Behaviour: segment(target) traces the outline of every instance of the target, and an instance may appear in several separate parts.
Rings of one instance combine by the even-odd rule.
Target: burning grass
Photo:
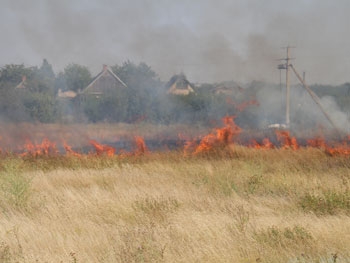
[[[177,139],[164,139],[163,150],[167,148],[167,143],[175,145],[179,151],[182,148],[185,156],[204,155],[209,155],[216,156],[225,152],[230,155],[234,155],[232,149],[237,146],[243,146],[254,149],[262,150],[281,149],[297,151],[302,148],[315,148],[320,149],[331,156],[350,156],[350,136],[334,141],[328,141],[321,136],[307,139],[303,138],[299,139],[291,135],[288,130],[275,130],[273,134],[270,129],[268,136],[263,138],[255,138],[254,133],[250,134],[241,129],[234,121],[235,116],[227,116],[222,120],[223,126],[215,129],[207,134],[190,138],[182,133],[179,133]],[[103,156],[105,155],[109,157],[117,156],[121,158],[144,155],[161,149],[154,148],[150,150],[144,138],[138,135],[130,136],[121,138],[117,136],[116,140],[102,143],[96,139],[92,139],[88,136],[79,136],[79,143],[74,142],[68,143],[64,136],[59,139],[54,140],[50,140],[43,134],[43,138],[40,140],[25,139],[25,144],[15,143],[9,146],[6,137],[1,136],[0,145],[3,145],[0,151],[1,155],[17,155],[23,157],[31,156],[35,157],[42,156],[54,156],[63,155],[79,157],[86,155]],[[159,145],[153,138],[150,143]],[[129,145],[127,150],[125,144]]]
[[[89,150],[77,149],[64,141],[55,143],[49,140],[43,140],[38,143],[30,142],[12,152],[2,151],[0,161],[0,261],[5,262],[348,262],[350,258],[349,248],[350,222],[349,190],[350,186],[350,163],[347,151],[348,139],[338,143],[329,142],[320,137],[302,143],[286,131],[278,131],[271,137],[244,141],[241,136],[244,132],[234,123],[234,117],[226,117],[223,121],[223,127],[215,129],[207,135],[192,139],[187,138],[183,148],[173,151],[151,151],[142,136],[133,136],[132,148],[123,150],[89,138]]]

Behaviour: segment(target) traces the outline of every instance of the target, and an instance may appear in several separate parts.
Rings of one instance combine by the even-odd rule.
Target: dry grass
[[[155,154],[127,159],[86,157],[82,159],[70,157],[33,159],[5,158],[0,161],[0,262],[350,262],[350,223],[348,203],[350,179],[350,160],[342,157],[332,158],[315,149],[303,149],[296,152],[285,150],[253,150],[242,147],[236,147],[227,152],[211,156],[184,157],[179,153]],[[342,198],[328,201],[327,206],[333,208],[331,213],[311,208],[316,205],[305,196],[325,196],[329,191]]]
[[[99,141],[109,141],[109,142],[132,138],[134,136],[141,136],[147,139],[179,138],[177,136],[186,134],[186,137],[190,137],[206,134],[209,130],[208,128],[192,125],[173,124],[171,125],[158,125],[143,123],[134,124],[118,123],[113,124],[109,123],[87,124],[62,124],[18,123],[14,124],[8,123],[1,123],[0,128],[0,145],[6,148],[10,146],[22,146],[26,141],[28,139],[35,142],[41,142],[44,138],[48,138],[51,141],[58,143],[64,140],[70,144],[76,146],[84,145],[90,139],[95,139]]]

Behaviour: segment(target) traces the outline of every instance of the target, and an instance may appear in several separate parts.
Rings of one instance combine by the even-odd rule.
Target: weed
[[[11,159],[3,164],[3,171],[0,172],[0,193],[7,204],[9,204],[17,208],[26,208],[28,203],[31,191],[30,192],[31,186],[31,179],[23,175],[21,167],[22,162],[18,159]],[[6,204],[0,204],[1,206]]]
[[[133,228],[129,228],[122,233],[122,237],[123,243],[120,248],[118,248],[116,253],[118,261],[123,262],[163,262],[166,245],[162,245],[157,239],[156,230],[154,224],[150,223],[151,224],[143,224]]]
[[[147,215],[151,218],[155,218],[161,220],[165,220],[168,215],[169,214],[176,211],[179,207],[180,206],[179,202],[175,199],[171,198],[165,198],[161,197],[157,199],[153,198],[146,198],[141,200],[135,201],[133,205],[133,209],[137,212],[142,212],[142,213]]]
[[[303,196],[299,201],[299,205],[304,211],[316,213],[314,214],[318,215],[334,215],[341,212],[345,212],[346,214],[350,214],[350,191],[341,192],[337,192],[333,190],[324,191],[322,195],[317,195],[308,193]]]
[[[72,252],[70,253],[71,261],[73,263],[77,263],[78,261],[76,255],[76,253]]]
[[[6,263],[11,262],[11,254],[9,245],[4,242],[0,243],[0,262]]]
[[[217,188],[213,191],[223,194],[225,196],[230,196],[235,192],[237,192],[237,188],[232,178],[219,178],[215,180],[216,182],[216,184],[212,185],[213,188]]]
[[[247,186],[247,192],[250,194],[254,194],[263,183],[263,176],[259,174],[256,174],[252,176],[248,179]]]
[[[288,227],[281,229],[275,226],[270,227],[266,230],[255,233],[255,239],[260,243],[271,246],[273,248],[285,248],[297,246],[304,246],[309,244],[313,239],[312,235],[303,227],[297,225],[292,228]]]
[[[250,216],[249,211],[246,210],[243,205],[240,205],[236,207],[236,211],[234,221],[235,219],[235,224],[238,230],[242,233],[244,233],[246,230],[249,222]]]

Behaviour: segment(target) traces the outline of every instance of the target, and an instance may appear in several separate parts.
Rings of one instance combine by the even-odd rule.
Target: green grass
[[[2,169],[0,172],[0,206],[4,211],[9,207],[13,207],[17,209],[27,209],[28,204],[31,193],[31,177],[24,174],[23,160],[16,158],[9,158],[7,161],[2,163]]]

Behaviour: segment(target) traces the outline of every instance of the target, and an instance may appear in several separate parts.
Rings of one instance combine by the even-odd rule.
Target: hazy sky
[[[76,63],[88,66],[93,73],[97,73],[104,64],[119,64],[128,59],[136,63],[143,61],[150,65],[160,76],[162,80],[167,80],[175,73],[184,72],[192,82],[231,80],[241,81],[264,80],[279,83],[279,73],[275,66],[279,63],[277,59],[285,56],[285,51],[279,47],[290,45],[297,46],[292,51],[292,56],[297,58],[293,63],[300,72],[306,71],[306,78],[309,83],[339,84],[350,81],[350,1],[345,0],[170,0],[17,0],[0,0],[1,5],[0,12],[0,66],[11,63],[23,63],[27,65],[40,65],[44,57],[53,65],[56,73],[70,63]],[[294,77],[293,82],[298,83]]]

